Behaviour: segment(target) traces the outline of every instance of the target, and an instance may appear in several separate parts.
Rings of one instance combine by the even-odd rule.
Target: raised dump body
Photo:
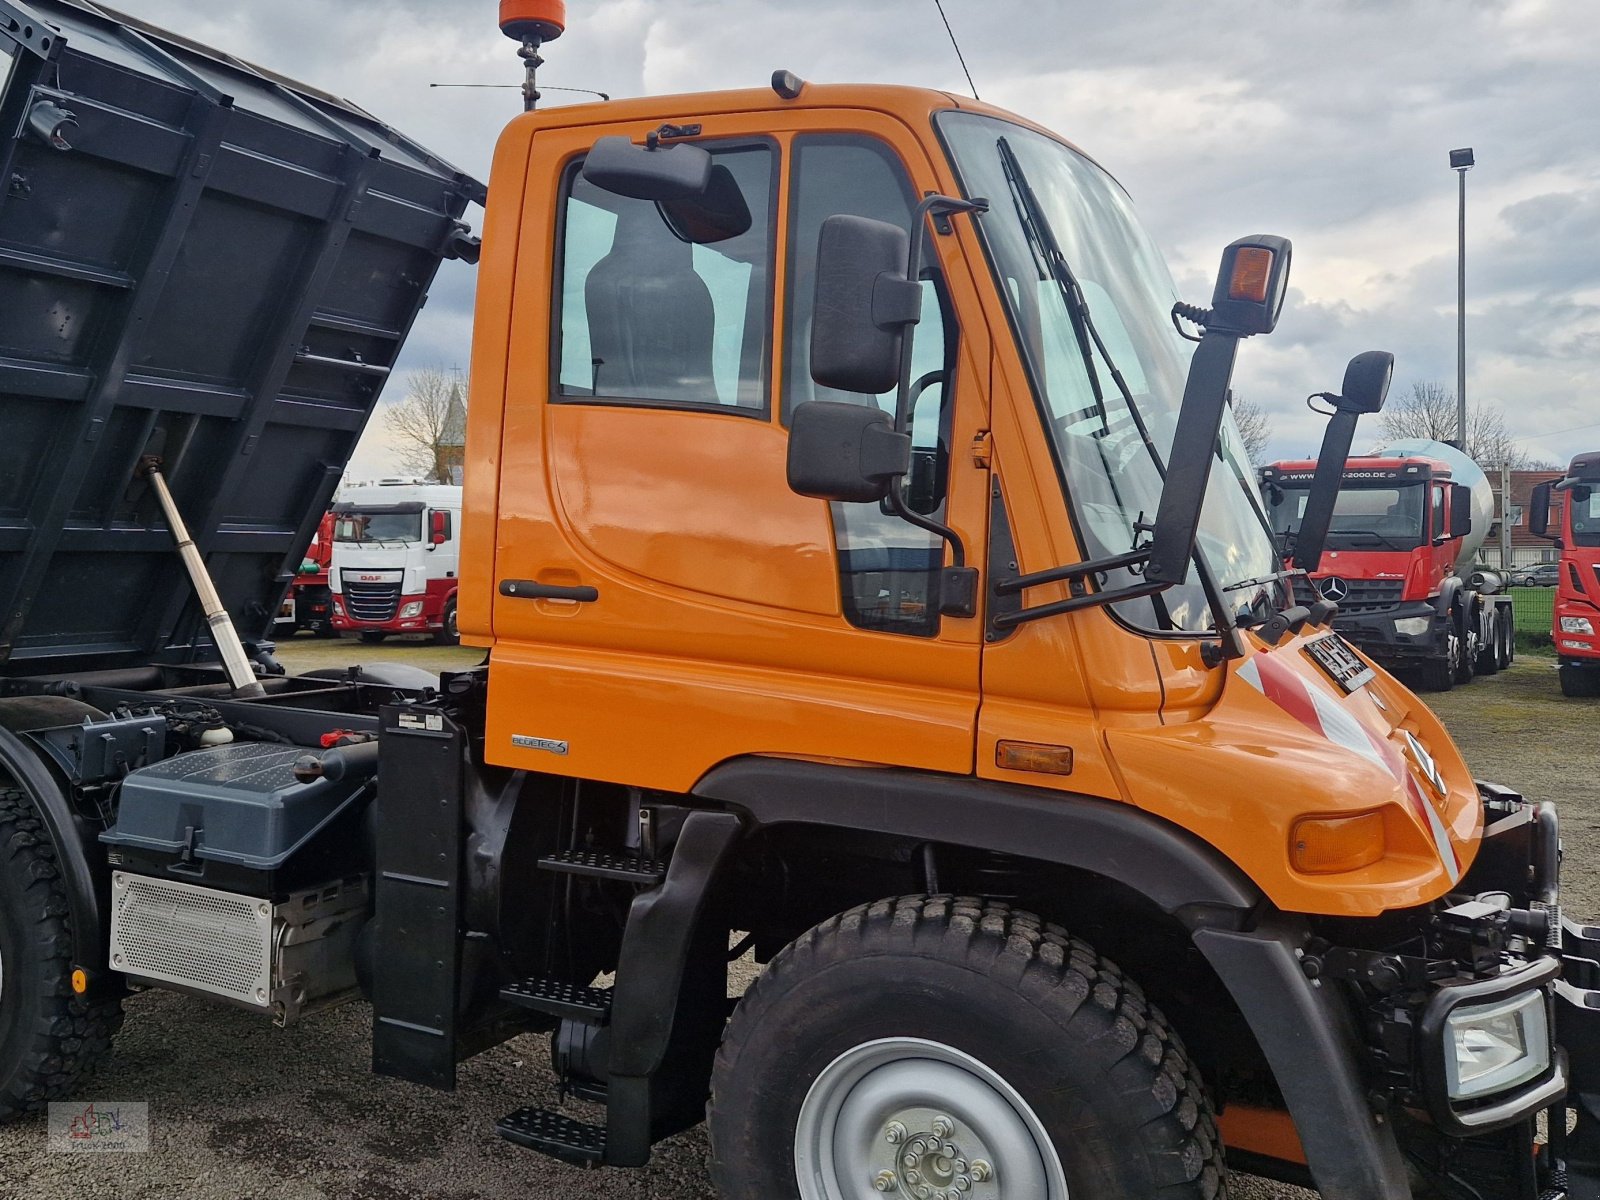
[[[0,1],[0,130],[0,154],[0,524],[0,673],[18,675],[208,657],[206,626],[155,498],[137,475],[142,457],[156,454],[234,622],[246,640],[266,634],[443,258],[477,255],[461,216],[484,188],[354,105],[141,23],[67,0]]]

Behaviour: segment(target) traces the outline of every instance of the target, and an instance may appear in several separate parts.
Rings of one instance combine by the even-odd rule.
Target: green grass
[[[1518,587],[1510,589],[1513,605],[1515,629],[1519,635],[1543,635],[1548,640],[1552,629],[1554,603],[1557,589],[1550,587]]]

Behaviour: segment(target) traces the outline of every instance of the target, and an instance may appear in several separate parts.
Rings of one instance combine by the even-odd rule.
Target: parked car
[[[1525,586],[1554,587],[1558,585],[1560,564],[1556,562],[1549,562],[1512,572],[1512,586]]]

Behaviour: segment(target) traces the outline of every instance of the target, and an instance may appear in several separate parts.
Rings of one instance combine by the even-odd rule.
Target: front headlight
[[[1462,1005],[1449,1014],[1445,1024],[1446,1085],[1451,1100],[1466,1100],[1510,1090],[1542,1075],[1550,1067],[1550,1038],[1544,992],[1534,991],[1482,1004]]]
[[[421,615],[425,604],[421,601],[414,601],[406,604],[400,609],[399,616],[401,619],[417,617]]]
[[[1398,633],[1409,636],[1421,636],[1427,634],[1434,619],[1430,616],[1419,616],[1395,620],[1394,627]]]
[[[1560,622],[1560,632],[1567,634],[1577,634],[1592,635],[1594,631],[1590,619],[1585,617],[1561,617]]]

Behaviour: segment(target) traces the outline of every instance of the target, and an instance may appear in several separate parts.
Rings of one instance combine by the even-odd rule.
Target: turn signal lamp
[[[1072,747],[1002,740],[996,745],[996,766],[1008,770],[1067,775],[1072,773],[1074,764]]]
[[[1382,860],[1386,851],[1385,822],[1381,812],[1374,811],[1352,816],[1303,818],[1294,825],[1291,840],[1291,861],[1296,871],[1306,874],[1329,874],[1353,871]]]
[[[1233,262],[1229,290],[1229,299],[1260,304],[1266,302],[1271,276],[1274,256],[1272,251],[1263,247],[1249,246],[1240,249]]]

